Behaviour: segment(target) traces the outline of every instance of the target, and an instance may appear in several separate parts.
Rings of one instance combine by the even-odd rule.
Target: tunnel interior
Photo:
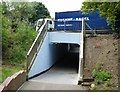
[[[69,33],[66,35],[64,36],[72,36],[68,39],[70,40],[65,40],[69,38],[61,38],[61,35],[58,35],[60,36],[56,38],[56,37],[53,39],[53,34],[55,37],[55,34],[47,33],[46,37],[45,37],[40,49],[37,54],[37,56],[29,72],[28,73],[28,79],[36,80],[37,81],[48,82],[52,82],[52,83],[57,81],[57,83],[64,84],[68,83],[69,84],[77,84],[78,82],[78,75],[79,57],[79,50],[80,44],[79,44],[80,37],[78,37],[79,39],[74,39],[74,41],[72,35],[76,35],[78,36],[80,34],[73,34]],[[58,34],[62,34],[60,33],[58,32]],[[56,39],[56,41],[54,40],[55,39]],[[58,81],[59,78],[59,83]]]
[[[56,61],[55,66],[57,68],[62,69],[63,68],[65,70],[69,70],[67,69],[71,70],[71,69],[75,71],[77,74],[78,72],[79,58],[79,45],[75,44],[60,44],[63,45],[67,45],[68,49],[67,47],[68,51],[66,52],[68,53],[64,52],[62,53],[67,53],[65,54],[63,55],[65,56],[63,56],[58,60]]]
[[[52,43],[54,44],[50,44],[50,48],[54,48],[52,49],[54,50],[50,49],[53,54],[54,52],[54,56],[52,53],[50,57],[54,57],[52,59],[52,61],[55,60],[53,66],[43,73],[31,79],[31,81],[35,81],[45,83],[61,84],[70,84],[77,85],[78,83],[78,74],[79,58],[79,45],[75,44],[71,44],[59,43]],[[55,49],[56,47],[56,51]],[[60,55],[62,56],[59,56]]]

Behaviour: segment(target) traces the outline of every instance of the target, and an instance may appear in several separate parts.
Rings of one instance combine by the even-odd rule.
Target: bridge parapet
[[[49,32],[49,42],[52,43],[65,43],[76,44],[80,45],[81,35],[80,31],[79,33],[77,32],[78,33],[74,32],[62,32],[56,31],[58,32]]]
[[[40,49],[43,42],[45,36],[48,30],[47,29],[48,25],[47,24],[48,20],[47,22],[46,20],[39,30],[39,32],[32,45],[27,54],[27,70],[26,68],[27,72],[28,73],[33,64],[38,53]]]

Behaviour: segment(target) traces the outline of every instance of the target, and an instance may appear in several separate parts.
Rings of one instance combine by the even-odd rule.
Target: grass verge
[[[4,66],[0,67],[0,83],[1,83],[8,77],[9,77],[15,73],[21,70],[23,68],[15,66],[11,66],[9,65],[10,66],[6,65],[2,65]]]

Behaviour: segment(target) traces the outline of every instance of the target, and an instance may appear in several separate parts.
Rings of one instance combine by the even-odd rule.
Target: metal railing
[[[32,45],[27,54],[27,70],[26,68],[27,72],[28,73],[33,64],[38,53],[40,48],[41,48],[41,46],[43,42],[45,36],[47,32],[48,27],[47,29],[48,25],[48,24],[46,20],[39,30],[39,32]]]
[[[93,30],[85,21],[85,25],[91,30],[92,36],[95,36],[96,34],[95,30]]]

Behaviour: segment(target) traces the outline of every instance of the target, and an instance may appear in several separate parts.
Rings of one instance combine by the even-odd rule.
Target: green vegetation
[[[4,81],[7,77],[12,75],[16,72],[17,72],[22,69],[22,68],[14,66],[9,66],[11,65],[7,66],[9,65],[5,66],[7,65],[3,66],[2,66],[1,70],[2,68],[2,76],[0,76],[0,83]]]
[[[109,72],[105,71],[98,71],[100,72],[96,72],[94,78],[95,76],[95,80],[96,79],[98,84],[102,83],[102,81],[106,81],[110,79],[111,78],[111,74]]]
[[[95,68],[92,73],[92,75],[95,79],[97,83],[97,84],[101,84],[103,81],[107,81],[108,80],[112,77],[110,72],[104,71],[100,69],[97,69]]]
[[[120,25],[119,27],[120,23],[120,15],[119,17],[120,13],[120,1],[118,2],[106,2],[108,1],[104,2],[94,2],[94,0],[89,0],[92,2],[83,2],[82,12],[85,13],[90,12],[88,11],[93,11],[93,12],[97,10],[101,11],[100,12],[100,15],[106,17],[108,24],[112,26],[113,30],[114,30],[118,33],[119,33],[120,36]]]
[[[101,85],[99,86],[105,85],[107,87],[111,86],[110,79],[112,78],[112,74],[110,72],[102,70],[102,65],[98,64],[97,64],[93,70],[92,73],[92,75],[95,81],[94,82],[96,86],[91,89],[93,90],[97,90],[98,89],[97,86],[98,86]]]
[[[2,81],[2,67],[0,67],[0,84]]]
[[[2,68],[0,68],[1,72],[2,70],[2,75],[0,75],[0,82],[3,82],[6,77],[10,76],[17,71],[22,70],[20,69],[25,69],[26,63],[26,55],[36,36],[37,36],[37,31],[36,33],[34,26],[35,28],[35,23],[39,18],[43,18],[50,17],[49,11],[47,9],[42,3],[32,2],[0,2],[0,12],[1,16],[0,20],[0,24],[2,24],[2,32],[0,29],[0,33],[2,33],[2,57],[3,60],[2,64]],[[41,12],[36,12],[36,11],[40,11]]]
[[[31,4],[34,6],[32,10],[32,13],[34,11],[33,15],[29,18],[29,20],[33,25],[35,21],[41,18],[47,18],[45,17],[50,18],[50,14],[46,7],[41,3],[35,3],[35,2]]]
[[[31,45],[33,41],[37,34],[37,32],[35,32],[35,30],[29,26],[26,22],[22,22],[20,25],[19,23],[17,29],[16,27],[16,31],[15,33],[8,30],[7,32],[7,30],[2,32],[3,40],[3,53],[4,51],[3,56],[3,64],[10,64],[14,65],[15,64],[19,64],[19,65],[23,63],[24,60],[25,62],[25,57],[27,53],[27,52]]]

